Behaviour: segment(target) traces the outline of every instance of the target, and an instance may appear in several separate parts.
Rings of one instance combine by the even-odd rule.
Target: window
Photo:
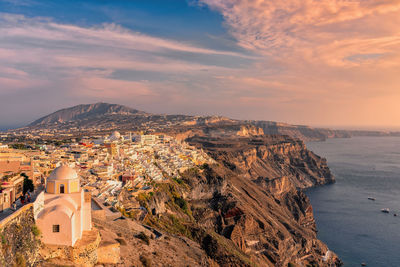
[[[62,183],[60,186],[60,193],[64,193],[64,186]]]
[[[56,233],[60,232],[60,225],[53,225],[53,232]]]

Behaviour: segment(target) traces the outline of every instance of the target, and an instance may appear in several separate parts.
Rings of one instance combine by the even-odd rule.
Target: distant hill
[[[315,128],[307,126],[301,125],[293,125],[284,123],[269,121],[252,121],[251,123],[263,130],[265,134],[271,134],[286,135],[306,141],[321,141],[330,138],[349,138],[353,135],[351,131],[341,130],[336,130],[325,128]]]
[[[301,125],[295,125],[278,122],[270,121],[236,120],[218,116],[201,116],[154,114],[148,113],[125,106],[116,104],[102,103],[97,103],[93,104],[83,104],[68,108],[62,109],[35,121],[26,127],[15,129],[18,131],[25,131],[31,133],[37,130],[54,130],[76,134],[93,133],[101,133],[114,130],[125,131],[161,132],[173,134],[178,134],[185,133],[181,136],[191,136],[199,132],[211,134],[216,134],[217,132],[243,134],[247,131],[251,135],[261,131],[265,134],[276,135],[286,135],[306,141],[321,141],[331,138],[348,138],[354,136],[400,136],[400,132],[335,130],[326,128],[317,128]]]
[[[111,115],[145,115],[146,113],[132,108],[117,104],[99,103],[94,104],[83,104],[68,108],[62,109],[41,118],[33,122],[28,126],[34,126],[50,124],[58,123],[62,123],[86,119],[88,120],[92,119],[96,119],[102,116]]]
[[[240,124],[240,121],[218,116],[202,116],[180,115],[154,114],[144,112],[128,107],[122,105],[105,103],[96,103],[94,104],[85,104],[59,110],[51,114],[41,118],[24,127],[14,130],[17,131],[25,131],[28,133],[34,133],[35,131],[50,130],[55,130],[61,132],[67,132],[73,134],[87,134],[102,133],[113,130],[126,131],[161,132],[183,130],[194,127],[206,127],[207,125],[226,124]]]

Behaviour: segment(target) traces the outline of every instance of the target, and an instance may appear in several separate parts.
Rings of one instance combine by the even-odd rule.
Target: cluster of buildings
[[[155,183],[163,183],[171,181],[171,178],[180,178],[180,174],[186,170],[207,163],[214,162],[206,153],[178,140],[166,135],[147,135],[130,133],[124,136],[115,130],[110,136],[83,137],[79,142],[73,142],[56,145],[52,144],[40,144],[36,150],[17,150],[4,147],[0,152],[0,177],[2,181],[3,195],[0,199],[7,200],[2,208],[8,208],[21,194],[22,179],[21,174],[23,173],[33,180],[35,184],[46,184],[46,179],[53,169],[59,167],[61,163],[67,164],[75,169],[81,178],[81,183],[92,195],[108,205],[118,208],[122,206],[121,191],[125,189],[131,196],[135,197],[142,192],[151,192]]]
[[[34,184],[38,184],[41,183],[41,177],[40,173],[36,172],[34,166],[32,158],[34,153],[32,152],[20,153],[9,150],[7,145],[1,145],[0,154],[0,212],[7,209],[11,208],[13,204],[16,200],[22,196],[23,190],[23,183],[25,177],[30,177]]]
[[[5,211],[0,217],[0,221],[24,211],[24,203],[18,202],[23,193],[24,181],[29,178],[36,188],[41,188],[33,194],[32,202],[35,222],[40,231],[42,242],[47,245],[58,246],[66,246],[77,252],[82,248],[97,246],[100,252],[106,249],[100,242],[96,229],[92,229],[92,214],[98,214],[96,208],[101,206],[113,210],[125,210],[135,208],[142,212],[139,218],[148,213],[144,207],[140,207],[138,199],[140,193],[150,193],[158,183],[168,183],[175,179],[179,178],[184,171],[200,165],[215,163],[205,152],[167,135],[155,135],[133,134],[122,135],[115,131],[111,135],[105,136],[84,137],[78,141],[71,141],[58,144],[42,142],[30,144],[29,148],[19,144],[16,149],[15,145],[0,144],[0,212]],[[99,252],[98,258],[105,253]],[[120,258],[118,253],[114,259]],[[68,252],[65,257],[73,253]]]
[[[136,196],[142,192],[152,192],[154,183],[162,183],[171,181],[171,178],[179,178],[181,173],[186,170],[205,163],[212,163],[213,161],[206,153],[202,151],[190,146],[186,143],[165,135],[131,135],[123,136],[117,132],[113,132],[111,136],[90,140],[85,140],[80,144],[86,144],[81,149],[86,149],[87,153],[92,153],[83,161],[77,162],[81,169],[82,176],[85,177],[85,182],[92,194],[110,205],[119,207],[122,206],[120,192],[125,188],[132,196]],[[93,144],[89,148],[87,144]]]

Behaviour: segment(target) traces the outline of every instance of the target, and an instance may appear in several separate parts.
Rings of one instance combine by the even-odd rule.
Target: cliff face
[[[324,128],[313,128],[308,126],[300,125],[293,125],[289,124],[270,121],[252,121],[251,123],[258,127],[262,128],[265,134],[273,134],[286,135],[306,141],[323,141],[329,138],[348,138],[352,136],[351,132],[343,130],[335,130]]]
[[[319,266],[339,266],[340,262],[334,253],[328,252],[327,246],[317,239],[312,209],[309,201],[303,192],[297,189],[335,181],[326,165],[326,161],[307,150],[301,141],[279,136],[261,136],[257,137],[239,138],[194,137],[188,140],[191,144],[202,148],[219,163],[211,166],[206,165],[199,169],[189,170],[182,174],[183,178],[168,185],[159,186],[153,195],[141,200],[150,212],[145,222],[157,228],[186,236],[199,243],[210,259],[221,266],[286,266],[290,263],[301,266],[312,264]]]
[[[251,124],[244,123],[230,122],[224,121],[226,122],[220,122],[214,125],[203,125],[191,127],[179,127],[171,128],[165,132],[169,135],[174,136],[176,139],[184,141],[184,140],[192,138],[196,136],[205,136],[213,138],[221,138],[244,137],[260,136],[264,135],[264,131],[262,129]]]
[[[327,161],[305,148],[304,142],[285,136],[273,135],[271,136],[261,136],[248,138],[228,139],[213,139],[205,137],[197,137],[189,139],[189,142],[202,148],[207,150],[212,157],[240,175],[259,184],[268,183],[281,179],[288,179],[296,188],[306,188],[327,183],[333,183],[334,179],[327,165]]]

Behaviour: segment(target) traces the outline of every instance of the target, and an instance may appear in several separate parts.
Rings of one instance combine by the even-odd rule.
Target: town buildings
[[[60,162],[67,164],[75,170],[81,178],[80,185],[91,190],[92,196],[104,203],[118,209],[124,205],[123,199],[127,194],[133,198],[142,192],[151,192],[156,183],[169,183],[175,178],[180,178],[181,174],[187,170],[204,164],[214,162],[206,153],[168,135],[147,135],[140,133],[123,135],[115,131],[110,135],[85,136],[80,140],[71,139],[67,142],[57,144],[49,143],[38,145],[32,144],[36,149],[27,150],[22,154],[13,158],[12,153],[8,151],[12,164],[8,163],[2,165],[8,167],[12,172],[24,170],[37,179],[38,183],[44,183],[45,177],[49,177],[47,181],[47,186],[56,186],[48,189],[48,194],[65,194],[67,187],[63,187],[64,193],[60,193],[60,189],[49,176],[54,169],[60,166]],[[14,182],[14,177],[8,181],[2,180],[5,185],[2,196],[0,192],[0,208],[2,199],[4,208],[9,208],[17,198],[21,188]],[[21,181],[16,178],[16,182]]]
[[[0,175],[5,175],[13,173],[24,173],[29,177],[32,179],[34,178],[34,174],[33,163],[30,157],[20,152],[16,152],[9,150],[4,150],[0,152]]]

